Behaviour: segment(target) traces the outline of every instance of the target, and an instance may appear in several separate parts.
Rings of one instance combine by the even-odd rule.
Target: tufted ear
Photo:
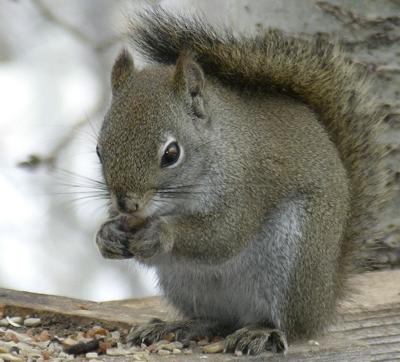
[[[180,54],[180,55],[177,61],[174,77],[174,85],[177,92],[186,94],[190,96],[191,104],[196,115],[201,118],[205,118],[203,95],[205,84],[205,77],[200,65],[195,61],[189,52],[185,51]]]
[[[124,48],[120,53],[117,58],[114,64],[112,69],[111,80],[111,84],[113,93],[117,92],[124,83],[134,71],[134,64],[133,59],[131,55],[128,50]]]

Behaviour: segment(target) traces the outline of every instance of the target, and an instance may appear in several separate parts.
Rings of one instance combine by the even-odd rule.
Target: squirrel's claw
[[[210,338],[216,335],[225,335],[233,330],[228,326],[222,325],[216,321],[193,319],[178,321],[166,322],[159,319],[155,319],[146,324],[133,327],[130,331],[127,337],[127,343],[134,345],[140,345],[141,343],[152,344],[161,340],[169,334],[173,333],[173,340],[181,342],[184,346],[189,343],[189,341],[199,337],[205,337]]]
[[[161,320],[157,319],[147,324],[143,325],[136,326],[131,329],[127,337],[127,342],[132,345],[140,345],[142,342],[148,345],[160,341],[165,336],[171,333],[175,335],[174,339],[181,341],[190,340],[194,335],[196,329],[194,325],[194,321],[189,320],[185,321],[165,322]]]
[[[145,325],[136,326],[132,328],[127,337],[127,343],[134,345],[139,345],[142,343],[149,345],[157,342],[161,340],[170,333],[174,333],[174,340],[185,343],[196,337],[202,336],[212,337],[216,331],[223,332],[224,327],[219,325],[214,322],[208,322],[197,320],[192,320],[167,322],[157,319]],[[284,333],[276,329],[270,329],[257,326],[250,326],[242,328],[227,336],[225,340],[225,347],[224,352],[232,352],[240,351],[252,355],[256,355],[268,350],[276,353],[281,352],[286,353],[288,349],[288,345]]]
[[[238,351],[252,355],[256,355],[268,350],[276,353],[281,352],[286,354],[288,347],[285,335],[281,330],[265,328],[258,326],[251,326],[242,328],[227,336],[225,340],[225,347],[224,352],[234,352]]]

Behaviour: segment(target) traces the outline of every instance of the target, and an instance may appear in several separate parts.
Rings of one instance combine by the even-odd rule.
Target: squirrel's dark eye
[[[99,159],[100,163],[102,163],[102,159],[101,155],[99,151],[99,147],[100,146],[96,145],[96,153]]]
[[[171,142],[167,147],[165,150],[161,160],[161,167],[166,167],[170,166],[174,164],[179,160],[180,154],[180,148],[176,142]]]

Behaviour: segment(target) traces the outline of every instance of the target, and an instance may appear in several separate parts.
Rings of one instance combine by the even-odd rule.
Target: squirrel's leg
[[[251,325],[246,327],[242,328],[227,336],[225,340],[225,347],[224,352],[234,352],[238,351],[252,355],[256,355],[268,350],[269,350],[275,353],[280,352],[286,353],[288,349],[288,345],[284,333],[277,329],[273,329],[257,325]]]
[[[231,331],[233,331],[226,326],[222,326],[219,322],[201,319],[194,319],[166,322],[159,319],[154,319],[147,324],[136,326],[132,328],[127,337],[127,342],[135,345],[139,345],[142,343],[151,344],[163,339],[163,337],[171,333],[175,334],[174,339],[181,342],[187,342],[196,337],[212,337],[218,335],[225,335]]]

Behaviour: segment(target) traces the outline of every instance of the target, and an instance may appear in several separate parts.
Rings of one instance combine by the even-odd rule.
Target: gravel
[[[43,321],[39,318],[32,316],[23,317],[17,316],[4,316],[0,321],[0,362],[13,362],[26,361],[30,362],[57,361],[62,362],[77,359],[90,362],[101,361],[103,356],[118,356],[123,359],[135,361],[149,361],[152,354],[163,356],[176,355],[189,355],[194,352],[207,353],[217,353],[223,351],[223,341],[217,337],[211,340],[201,339],[183,344],[174,340],[174,334],[164,336],[165,339],[151,345],[131,346],[124,343],[128,330],[109,330],[99,325],[89,325],[85,327],[79,325],[71,326],[67,323],[61,324],[57,319]]]
[[[39,318],[26,318],[23,323],[25,327],[36,327],[40,325],[41,323],[41,319]]]

